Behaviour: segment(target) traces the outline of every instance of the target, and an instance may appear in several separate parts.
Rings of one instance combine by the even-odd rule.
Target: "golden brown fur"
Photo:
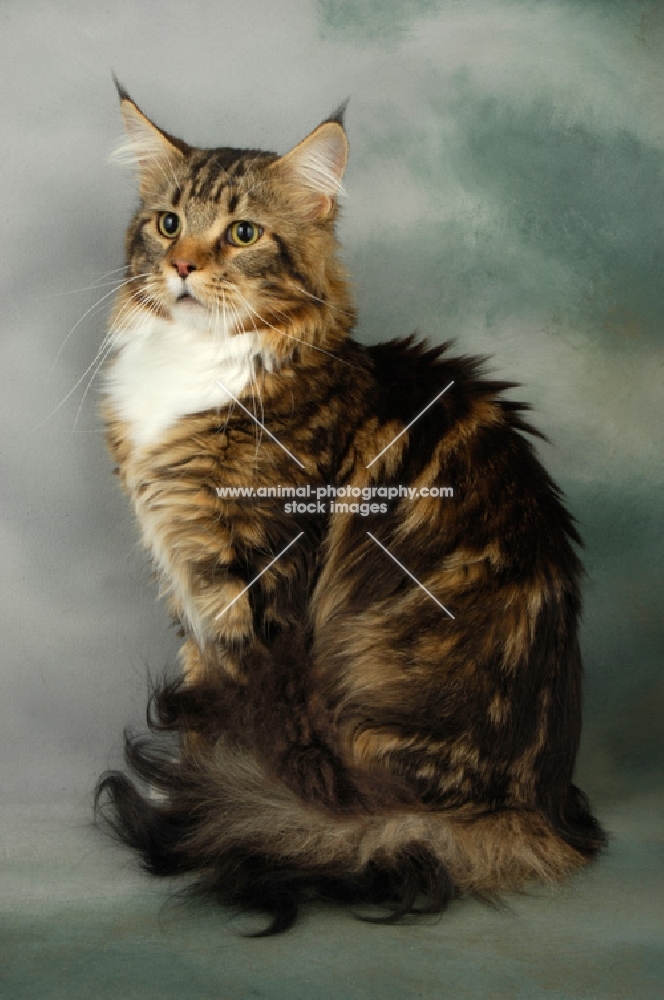
[[[159,131],[121,91],[123,112],[139,169],[141,203],[127,234],[128,282],[120,292],[114,316],[119,342],[108,378],[119,380],[134,338],[168,336],[180,320],[173,283],[181,279],[209,319],[209,338],[223,327],[224,344],[256,333],[258,347],[240,400],[277,439],[269,437],[237,402],[191,408],[147,439],[119,390],[104,402],[109,445],[172,608],[187,635],[182,650],[183,680],[155,693],[153,728],[175,742],[128,742],[128,763],[165,797],[152,803],[120,774],[106,775],[99,789],[112,795],[115,827],[159,875],[192,870],[224,900],[274,910],[276,930],[291,923],[301,894],[312,891],[391,904],[398,914],[412,908],[422,892],[439,909],[452,892],[496,893],[538,879],[557,880],[595,855],[603,835],[571,777],[580,734],[579,571],[572,521],[527,439],[522,407],[502,397],[508,385],[483,379],[479,362],[406,340],[367,348],[350,339],[354,315],[335,240],[336,194],[345,161],[345,139],[339,117],[325,123],[285,157],[253,150],[197,150]],[[406,497],[391,500],[388,514],[290,514],[274,499],[220,497],[215,487],[268,487],[453,485],[454,498]],[[253,245],[236,247],[228,235],[235,220],[251,220],[262,233]],[[447,615],[379,548],[369,531],[455,616]],[[183,228],[176,238],[160,236],[159,219],[169,211]],[[450,382],[454,386],[394,442],[393,438]],[[301,532],[302,536],[266,571],[267,564]]]

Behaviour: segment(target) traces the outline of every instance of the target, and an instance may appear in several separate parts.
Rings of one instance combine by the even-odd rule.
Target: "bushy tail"
[[[148,871],[163,876],[192,872],[198,875],[196,890],[215,895],[220,902],[272,913],[272,922],[264,933],[283,931],[294,923],[300,902],[317,896],[346,902],[387,904],[386,920],[393,920],[414,909],[419,897],[424,895],[426,912],[442,911],[453,894],[452,882],[444,865],[418,836],[419,825],[407,816],[392,818],[335,813],[324,808],[309,806],[283,784],[276,783],[250,755],[219,742],[208,757],[194,755],[179,763],[169,760],[142,741],[127,740],[127,757],[133,769],[152,786],[152,794],[143,795],[125,775],[114,771],[102,777],[96,795],[107,822],[124,842],[139,852]]]
[[[484,811],[468,807],[443,812],[405,805],[371,810],[361,807],[334,808],[307,802],[268,771],[252,754],[217,737],[213,742],[185,738],[178,752],[164,747],[157,738],[126,739],[128,765],[152,790],[144,794],[121,772],[108,772],[99,782],[95,799],[110,826],[122,840],[139,852],[147,869],[157,876],[197,873],[196,889],[216,896],[221,902],[271,913],[272,920],[264,934],[285,930],[295,922],[300,902],[315,897],[385,906],[384,920],[394,920],[410,912],[439,912],[461,890],[486,895],[520,887],[531,879],[558,880],[580,865],[600,846],[580,849],[561,837],[540,812],[523,809]]]

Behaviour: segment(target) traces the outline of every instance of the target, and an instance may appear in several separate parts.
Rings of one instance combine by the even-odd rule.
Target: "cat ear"
[[[348,155],[348,144],[340,115],[336,118],[324,122],[277,162],[293,186],[297,188],[299,197],[303,202],[306,213],[315,218],[328,216],[333,209],[335,197],[343,191],[341,183]]]
[[[188,148],[186,144],[161,130],[145,116],[116,80],[121,103],[120,109],[128,140],[112,153],[112,161],[136,167],[139,175],[139,189],[142,196],[155,187],[163,185],[165,179],[171,183],[174,176],[174,167],[181,162]]]

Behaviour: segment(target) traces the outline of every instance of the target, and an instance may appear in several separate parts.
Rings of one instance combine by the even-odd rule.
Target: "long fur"
[[[572,784],[557,815],[550,818],[533,808],[463,806],[456,809],[423,808],[397,780],[390,786],[389,776],[356,772],[344,777],[349,786],[338,791],[343,805],[304,799],[257,756],[221,737],[210,743],[191,729],[216,707],[213,691],[192,691],[179,681],[165,684],[153,694],[150,724],[155,739],[125,737],[127,765],[152,791],[142,795],[126,776],[114,771],[103,776],[97,788],[97,802],[107,797],[113,809],[105,817],[120,838],[141,854],[146,870],[159,877],[195,873],[194,891],[215,896],[220,902],[270,913],[273,919],[262,935],[286,930],[296,920],[299,904],[317,898],[384,907],[384,916],[364,916],[377,922],[395,920],[409,913],[438,913],[462,891],[489,898],[502,891],[519,889],[533,880],[557,882],[592,857],[603,838],[582,793]],[[180,730],[181,740],[174,744],[163,737]],[[195,703],[205,700],[202,713]]]
[[[411,338],[366,348],[351,338],[354,315],[334,236],[336,200],[347,149],[340,119],[329,119],[285,157],[253,150],[197,150],[159,131],[121,92],[129,133],[164,145],[158,165],[139,155],[141,201],[126,236],[129,279],[119,292],[113,323],[118,332],[108,373],[105,406],[109,445],[171,608],[183,627],[182,678],[154,690],[149,720],[152,736],[126,738],[127,765],[143,786],[116,771],[102,777],[96,799],[111,826],[157,876],[194,873],[199,888],[227,903],[269,911],[271,933],[292,925],[301,902],[318,897],[383,906],[386,920],[414,912],[439,912],[459,892],[490,896],[540,880],[555,882],[586,863],[602,846],[604,835],[572,777],[581,728],[579,538],[559,491],[535,456],[524,406],[506,397],[511,385],[486,379],[481,359],[451,356],[448,343],[431,349]],[[454,498],[438,499],[418,493],[349,513],[287,511],[283,501],[226,497],[218,487],[335,486],[356,494],[396,485],[453,487]],[[252,245],[238,249],[225,235],[232,220],[250,220],[261,235]],[[159,234],[158,218],[169,205],[182,224],[176,239]],[[238,366],[237,337],[250,341],[252,357]],[[455,612],[451,618],[412,579]],[[168,389],[180,365],[184,384]],[[312,189],[311,168],[325,166]]]

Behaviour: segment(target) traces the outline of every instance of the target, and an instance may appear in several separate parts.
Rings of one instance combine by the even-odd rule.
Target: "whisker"
[[[256,444],[255,459],[262,443],[262,427],[259,425],[257,413],[259,404],[261,408],[261,415],[265,416],[259,392],[252,347],[248,348],[248,361],[251,372],[251,379],[252,385],[256,387],[256,392],[252,391],[252,405],[254,414],[256,429],[255,428]],[[242,335],[247,332],[238,308],[236,304],[232,302],[229,304],[235,318],[235,323]],[[256,325],[252,317],[252,322],[255,332],[258,333]]]
[[[207,333],[214,342],[213,317],[213,313],[211,309],[208,310],[207,325]]]
[[[98,361],[100,355],[104,350],[110,338],[114,345],[121,334],[127,328],[126,324],[116,330],[115,323],[105,335],[93,360],[73,386],[53,410],[38,423],[34,429],[40,428],[43,424],[57,413],[78,387]],[[146,303],[139,300],[135,305],[136,312]],[[132,310],[129,315],[133,315],[134,311]]]
[[[220,318],[219,303],[218,299],[215,299],[214,327],[213,328],[213,339],[216,345],[220,345],[222,334],[220,327]]]
[[[252,356],[251,366],[252,374],[252,382],[255,387],[255,392],[251,394],[260,406],[261,418],[261,423],[264,423],[264,407],[259,385],[254,361]],[[237,323],[243,333],[247,331],[237,306],[233,303],[233,308],[237,319]],[[262,441],[262,427],[258,425],[257,432],[257,444],[256,455]],[[258,334],[258,328],[255,321],[250,314],[250,318],[255,333]],[[256,410],[254,407],[254,414],[256,417]],[[261,349],[261,358],[263,358]]]
[[[85,400],[92,385],[100,369],[112,351],[120,334],[118,333],[115,337],[110,340],[103,351],[98,352],[97,357],[101,354],[99,361],[94,370],[87,384],[76,413],[72,429],[72,433],[75,431]]]
[[[252,367],[253,380],[256,387],[256,394],[261,410],[261,422],[264,423],[265,416],[264,407],[257,374],[255,364]],[[264,378],[265,362],[262,345],[261,346],[260,355],[262,364],[261,365],[261,382]],[[254,327],[254,331],[258,333],[256,325],[252,317],[252,322]],[[262,427],[261,429],[261,436],[262,434]]]
[[[75,331],[87,317],[93,311],[110,297],[118,290],[131,282],[147,276],[147,273],[136,275],[119,283],[84,312],[83,314],[71,329],[64,339],[57,353],[53,362],[46,381],[49,382],[56,365],[67,342]]]
[[[130,328],[130,325],[136,315],[143,311],[143,307],[151,308],[150,298],[145,294],[135,293],[129,301],[125,303],[120,311],[114,319],[106,336],[114,336],[116,332],[120,335]]]
[[[254,396],[260,409],[260,414],[261,418],[260,423],[257,428],[258,432],[257,438],[256,455],[262,441],[262,425],[265,421],[265,416],[264,407],[257,375],[255,365],[252,357],[252,382],[255,387]]]
[[[227,329],[227,323],[228,323],[226,311],[226,302],[224,290],[222,288],[222,303],[223,315],[224,329]],[[229,420],[234,406],[234,402],[232,398],[226,410],[226,420],[224,426],[225,429],[227,429]]]
[[[113,335],[117,332],[122,333],[129,329],[131,323],[136,315],[143,311],[143,307],[150,306],[150,298],[145,294],[138,293],[133,296],[129,302],[125,303],[108,330],[109,335]]]
[[[79,293],[97,288],[101,288],[114,283],[118,280],[117,278],[112,281],[104,282],[103,279],[120,271],[126,271],[127,264],[107,272],[101,275],[91,284],[82,288],[68,289],[56,292],[50,293],[44,296],[38,296],[35,301],[42,301],[51,299],[57,297]]]
[[[258,314],[239,291],[237,293],[242,299],[247,308],[258,318],[260,322],[284,337],[291,339],[322,353],[332,358],[337,361],[355,369],[360,370],[359,368],[346,360],[338,357],[330,352],[325,350],[314,344],[302,340],[274,326]]]
[[[334,305],[334,304],[319,297],[310,292],[306,289],[297,285],[295,285],[296,290],[306,295],[313,300],[322,304],[330,309],[348,316],[348,309]]]
[[[132,321],[135,315],[141,311],[141,306],[137,303],[132,310],[128,313],[125,324],[116,330],[112,337],[106,337],[102,343],[102,347],[97,354],[97,358],[102,352],[104,342],[108,339],[108,343],[87,384],[77,411],[72,429],[72,433],[75,429],[88,393],[98,373],[108,357],[113,350],[120,336]],[[143,317],[142,323],[143,327],[147,321],[147,317]]]

